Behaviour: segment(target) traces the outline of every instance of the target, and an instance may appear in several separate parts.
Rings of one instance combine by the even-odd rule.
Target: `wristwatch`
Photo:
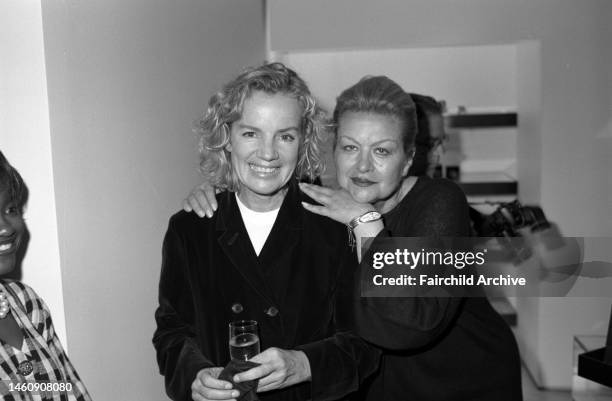
[[[369,211],[354,218],[348,223],[348,227],[351,231],[359,225],[365,223],[376,221],[382,219],[382,214],[377,211]]]
[[[369,211],[365,213],[350,220],[347,225],[347,229],[349,240],[349,247],[354,248],[356,241],[353,230],[359,225],[365,223],[381,220],[382,216],[380,212],[374,211]]]

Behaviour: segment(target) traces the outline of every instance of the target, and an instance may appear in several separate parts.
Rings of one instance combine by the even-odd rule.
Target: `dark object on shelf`
[[[517,200],[509,203],[501,203],[494,213],[487,216],[483,215],[473,208],[470,208],[470,215],[474,229],[479,236],[484,237],[518,237],[522,236],[516,230],[527,227],[533,232],[539,232],[551,228],[551,224],[547,219],[542,209],[538,206],[524,206]]]
[[[460,178],[460,167],[458,166],[447,166],[446,169],[446,178],[452,181],[458,182]]]
[[[529,227],[532,232],[548,229],[551,225],[546,218],[542,209],[537,206],[525,206],[516,200],[515,202],[501,203],[494,213],[488,215],[484,215],[471,206],[469,211],[473,229],[477,236],[484,237],[516,237],[520,236],[518,230],[522,228]],[[511,328],[517,326],[517,312],[510,302],[504,296],[494,296],[489,299],[493,307],[502,317]]]
[[[606,347],[580,354],[578,357],[578,375],[587,379],[612,388],[612,310],[610,319],[608,332],[607,336]]]
[[[436,165],[433,175],[433,178],[441,178],[443,177],[442,170],[442,166],[438,164],[439,165]]]
[[[518,184],[516,181],[498,182],[491,181],[493,182],[459,182],[458,184],[462,189],[466,195],[488,195],[509,194],[516,195],[518,190]]]
[[[505,172],[499,171],[491,171],[489,172],[462,172],[459,185],[467,196],[507,195],[516,196],[518,191],[518,184],[515,178]]]
[[[497,127],[517,127],[517,113],[511,112],[513,113],[481,113],[449,114],[445,115],[446,122],[449,128],[474,128]]]
[[[606,386],[612,387],[612,364],[609,364],[604,361],[604,355],[607,348],[601,348],[599,349],[580,354],[578,357],[578,375],[582,377]]]

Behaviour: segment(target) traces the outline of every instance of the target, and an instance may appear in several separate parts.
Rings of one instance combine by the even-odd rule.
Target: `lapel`
[[[270,270],[277,267],[279,261],[287,262],[291,260],[290,256],[294,249],[298,244],[300,240],[300,232],[303,227],[303,213],[300,196],[300,192],[296,181],[292,180],[287,193],[272,229],[259,256],[259,261],[262,266],[266,266]]]
[[[269,282],[273,283],[274,294],[278,305],[282,305],[285,312],[296,310],[295,302],[303,302],[303,299],[297,299],[293,287],[290,283],[299,279],[305,263],[300,258],[301,250],[295,249],[301,245],[305,234],[303,228],[303,211],[300,201],[300,193],[297,185],[290,187],[273,227],[259,256],[260,265]],[[285,314],[285,319],[290,318],[292,314]]]
[[[296,184],[291,183],[274,225],[258,258],[254,250],[245,227],[233,192],[225,192],[224,207],[220,207],[218,211],[219,217],[216,222],[216,230],[219,234],[218,243],[223,251],[240,274],[259,295],[272,305],[276,304],[274,292],[270,285],[271,284],[264,274],[262,267],[273,266],[283,259],[285,254],[293,249],[299,240],[299,235],[294,231],[302,227],[299,197],[299,190]]]

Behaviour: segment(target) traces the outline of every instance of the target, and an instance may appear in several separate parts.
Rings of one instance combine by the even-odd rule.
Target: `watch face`
[[[359,219],[360,222],[364,223],[377,220],[381,218],[382,217],[380,213],[375,211],[371,211],[361,216]]]

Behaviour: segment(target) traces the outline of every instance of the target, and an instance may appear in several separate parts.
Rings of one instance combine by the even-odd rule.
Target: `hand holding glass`
[[[248,360],[256,355],[260,353],[260,346],[258,334],[258,328],[257,321],[251,320],[241,320],[232,322],[229,325],[229,347],[231,359],[244,360]]]

